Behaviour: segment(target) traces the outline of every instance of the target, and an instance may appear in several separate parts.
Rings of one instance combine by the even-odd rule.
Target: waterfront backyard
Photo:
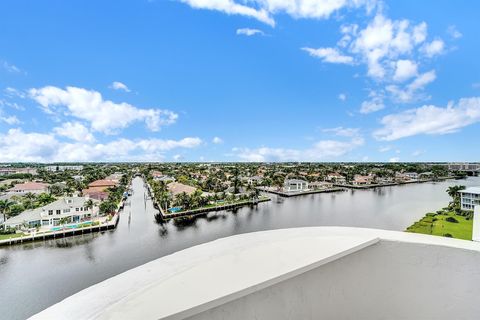
[[[446,210],[442,210],[437,213],[429,213],[424,217],[405,230],[409,232],[449,237],[460,239],[471,240],[472,238],[473,219],[465,216],[458,215],[451,211]]]

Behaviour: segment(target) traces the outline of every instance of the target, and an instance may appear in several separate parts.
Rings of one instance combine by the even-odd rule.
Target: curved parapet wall
[[[84,290],[37,314],[31,319],[102,319],[346,319],[477,319],[480,312],[480,244],[468,241],[382,230],[333,227],[313,227],[267,231],[232,236],[190,248],[156,260],[116,276]]]

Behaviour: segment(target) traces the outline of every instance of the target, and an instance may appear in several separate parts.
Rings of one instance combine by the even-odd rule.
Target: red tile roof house
[[[100,191],[104,191],[107,189],[118,185],[118,183],[117,181],[109,180],[97,180],[92,182],[88,185],[88,189]]]
[[[8,189],[7,192],[11,194],[20,194],[31,193],[38,194],[48,192],[48,190],[49,184],[44,183],[40,182],[24,182],[26,183],[17,184],[12,188]]]
[[[91,188],[82,190],[82,193],[84,197],[86,197],[97,200],[102,201],[106,200],[107,199],[109,195],[107,191],[101,191],[94,189],[89,189]]]
[[[108,198],[108,194],[107,189],[118,185],[118,182],[113,180],[97,180],[88,184],[88,188],[83,190],[82,191],[83,196],[87,196],[93,199],[102,201]]]

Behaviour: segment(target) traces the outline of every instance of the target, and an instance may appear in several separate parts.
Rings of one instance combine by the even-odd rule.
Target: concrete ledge
[[[313,227],[305,228],[275,230],[239,235],[221,239],[187,249],[153,261],[90,287],[35,315],[31,319],[63,319],[67,314],[69,319],[182,319],[228,303],[306,273],[344,257],[371,247],[384,240],[391,242],[421,244],[426,246],[437,246],[466,250],[479,254],[480,244],[467,241],[384,230],[334,227]]]

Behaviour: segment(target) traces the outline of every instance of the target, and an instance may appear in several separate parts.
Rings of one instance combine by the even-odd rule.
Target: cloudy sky
[[[472,1],[281,0],[171,0],[103,1],[3,0],[0,4],[0,162],[33,161],[387,161],[479,161],[480,111],[480,43],[478,39],[480,5]]]

